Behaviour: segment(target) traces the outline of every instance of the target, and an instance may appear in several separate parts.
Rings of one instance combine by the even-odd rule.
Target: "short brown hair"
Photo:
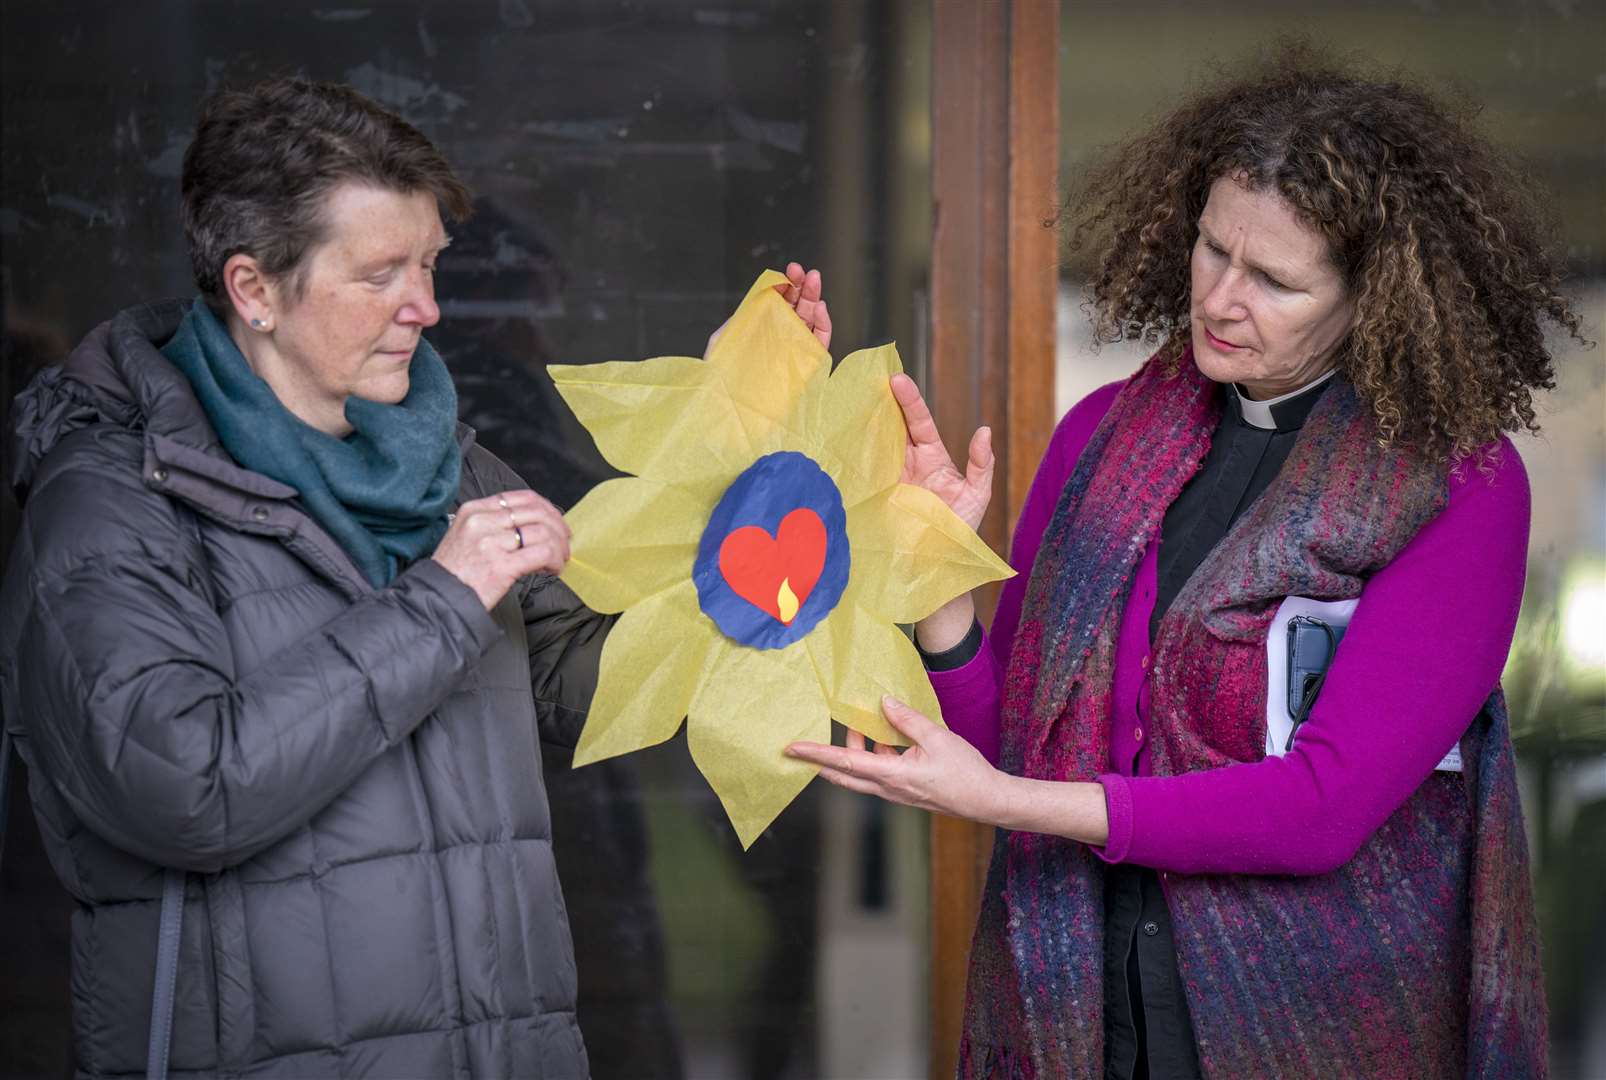
[[[1067,205],[1072,251],[1094,248],[1100,261],[1090,286],[1095,327],[1100,341],[1145,340],[1178,360],[1190,338],[1190,255],[1210,186],[1221,176],[1242,176],[1250,186],[1282,195],[1306,224],[1322,236],[1356,306],[1356,324],[1335,359],[1373,411],[1384,442],[1403,439],[1438,455],[1465,454],[1510,430],[1537,430],[1532,393],[1554,387],[1554,375],[1540,323],[1546,318],[1582,341],[1578,318],[1559,291],[1560,272],[1540,196],[1509,159],[1471,129],[1473,107],[1454,107],[1399,79],[1368,80],[1331,64],[1306,42],[1286,43],[1252,75],[1204,90],[1119,149],[1092,173]]]
[[[196,135],[185,153],[181,185],[184,225],[197,287],[220,312],[228,307],[221,274],[227,259],[240,252],[252,255],[270,278],[291,277],[296,295],[303,285],[298,273],[308,252],[324,240],[328,225],[323,215],[325,195],[341,183],[354,180],[401,193],[432,192],[445,215],[459,222],[471,213],[471,196],[438,149],[412,125],[347,86],[284,76],[241,90],[220,89],[203,100]]]

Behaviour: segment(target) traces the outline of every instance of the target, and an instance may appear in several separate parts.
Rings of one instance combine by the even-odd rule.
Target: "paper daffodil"
[[[689,752],[718,795],[746,848],[818,771],[782,752],[795,739],[829,742],[831,717],[881,743],[905,743],[880,713],[880,699],[889,693],[940,719],[939,707],[914,646],[896,624],[917,622],[957,594],[1013,573],[935,494],[900,482],[907,433],[888,379],[902,368],[893,345],[852,353],[831,373],[831,358],[774,288],[783,275],[761,274],[705,359],[680,357],[549,368],[557,388],[612,465],[634,475],[602,483],[569,512],[573,555],[562,577],[593,611],[622,613],[603,648],[598,687],[573,761],[578,766],[663,742],[687,719]]]

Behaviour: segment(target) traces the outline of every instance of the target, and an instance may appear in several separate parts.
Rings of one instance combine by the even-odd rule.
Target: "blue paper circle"
[[[760,649],[781,649],[803,638],[836,607],[848,581],[851,563],[844,508],[839,490],[832,479],[812,459],[800,453],[787,451],[767,455],[757,460],[730,485],[715,508],[700,540],[693,576],[701,608],[727,637],[743,645]],[[719,565],[720,547],[731,533],[746,526],[759,526],[774,537],[787,514],[804,507],[817,513],[826,530],[826,551],[821,574],[789,626],[736,593],[725,580]]]

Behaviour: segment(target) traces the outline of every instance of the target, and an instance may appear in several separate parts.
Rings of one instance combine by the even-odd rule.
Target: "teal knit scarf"
[[[224,448],[240,465],[295,488],[306,511],[341,544],[374,587],[385,587],[405,564],[432,551],[447,529],[446,515],[458,491],[462,455],[456,437],[456,394],[444,364],[428,342],[421,339],[409,366],[410,390],[400,405],[386,405],[353,396],[348,398],[344,412],[354,431],[341,439],[313,428],[292,414],[254,371],[206,302],[197,298],[162,354],[186,375]]]

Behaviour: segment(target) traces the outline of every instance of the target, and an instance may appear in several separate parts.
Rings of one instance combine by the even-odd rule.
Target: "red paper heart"
[[[817,512],[805,507],[793,510],[781,522],[774,538],[761,526],[747,526],[731,531],[720,546],[719,565],[723,577],[735,593],[784,624],[790,625],[817,582],[823,570],[827,544],[827,532]],[[795,599],[795,604],[786,603],[782,585]]]

